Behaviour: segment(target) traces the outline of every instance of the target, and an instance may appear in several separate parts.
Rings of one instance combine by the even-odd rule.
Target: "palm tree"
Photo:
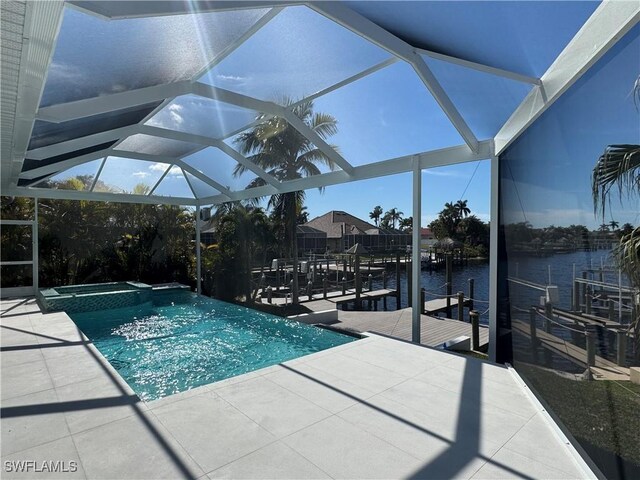
[[[396,222],[399,222],[404,214],[404,213],[400,211],[396,208],[395,207],[387,211],[385,215],[391,223],[391,227],[395,230],[396,226]]]
[[[307,207],[300,204],[299,206],[298,204],[297,214],[297,218],[296,220],[297,224],[303,224],[308,223],[309,219],[309,214],[307,210]]]
[[[404,233],[410,233],[412,232],[413,222],[413,217],[408,217],[400,220],[399,225],[399,229]]]
[[[471,213],[470,209],[467,205],[468,201],[466,200],[458,200],[454,206],[455,209],[460,219],[465,218]]]
[[[369,217],[373,220],[374,220],[376,226],[380,225],[379,224],[380,219],[383,215],[383,211],[382,207],[378,205],[369,213]]]
[[[598,231],[603,232],[601,233],[609,232],[609,225],[605,223],[604,223],[599,226]]]
[[[308,139],[294,128],[282,117],[269,117],[260,113],[257,118],[259,122],[255,127],[239,136],[236,141],[241,153],[278,180],[285,181],[321,174],[320,164],[332,170],[336,168],[334,162]],[[293,262],[293,269],[297,272],[298,264],[296,233],[296,223],[297,213],[304,200],[305,194],[302,190],[298,192],[280,193],[270,197],[268,207],[276,210],[281,217],[285,226],[285,236]],[[313,101],[307,101],[297,104],[292,99],[284,98],[282,103],[324,140],[337,133],[337,121],[332,115],[313,111]],[[293,274],[293,302],[298,303],[298,276]],[[255,178],[246,188],[265,185],[265,181],[261,178]],[[234,175],[239,176],[248,170],[242,165],[238,164],[234,170]]]
[[[610,199],[611,188],[617,186],[619,197],[640,197],[640,145],[634,144],[616,144],[607,146],[597,161],[592,173],[592,190],[595,214],[601,213],[603,219],[606,205]],[[622,236],[619,245],[614,249],[613,254],[620,268],[627,276],[636,290],[640,292],[640,225],[629,233]],[[637,346],[640,342],[640,315],[631,321],[635,331],[636,345],[636,356],[640,350]],[[640,102],[640,75],[635,82],[633,89],[633,98],[637,109]]]
[[[614,231],[618,229],[619,225],[618,221],[612,220],[609,222],[609,226],[610,226],[612,231]]]

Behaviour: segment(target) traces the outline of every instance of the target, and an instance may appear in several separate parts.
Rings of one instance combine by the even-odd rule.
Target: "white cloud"
[[[168,107],[168,112],[169,116],[176,126],[181,126],[184,122],[184,118],[182,114],[183,106],[175,103]]]
[[[426,169],[424,170],[423,171],[423,175],[437,176],[442,177],[458,177],[462,176],[459,173],[451,171],[444,170]]]
[[[154,163],[148,167],[151,170],[156,172],[160,172],[164,173],[169,165],[162,163]]]
[[[181,168],[177,166],[173,166],[170,170],[168,175],[171,176],[178,177],[183,176],[183,174]]]
[[[137,177],[143,179],[150,175],[150,174],[151,173],[142,171],[138,171],[131,174],[135,177]]]
[[[247,77],[231,75],[221,74],[216,74],[216,78],[222,81],[233,82],[241,83],[246,82],[248,78]]]
[[[77,67],[69,64],[56,62],[52,62],[50,67],[48,76],[51,81],[57,80],[69,82],[80,82],[83,78],[83,74],[81,70]]]

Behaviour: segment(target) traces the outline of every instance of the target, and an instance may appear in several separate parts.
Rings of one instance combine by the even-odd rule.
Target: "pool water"
[[[137,306],[70,314],[71,318],[138,395],[142,400],[149,401],[262,368],[356,340],[356,338],[220,301],[183,291],[163,293],[153,293],[151,301]]]

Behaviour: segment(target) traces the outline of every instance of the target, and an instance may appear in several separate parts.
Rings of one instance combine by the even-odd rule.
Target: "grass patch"
[[[528,365],[519,365],[518,370],[532,385],[578,441],[585,441],[614,454],[635,465],[640,465],[640,386],[627,381],[577,381],[561,377],[549,371]]]

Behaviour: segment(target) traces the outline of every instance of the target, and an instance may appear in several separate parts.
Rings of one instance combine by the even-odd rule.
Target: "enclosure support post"
[[[412,235],[412,269],[410,273],[412,276],[411,289],[412,287],[412,341],[415,343],[420,343],[421,335],[420,329],[421,325],[421,314],[423,306],[421,304],[421,286],[420,282],[421,268],[420,230],[421,220],[421,170],[419,157],[415,156],[413,160],[413,212]]]
[[[498,360],[498,317],[497,313],[498,299],[498,265],[499,207],[499,156],[493,155],[491,159],[491,180],[490,203],[490,272],[489,295],[489,360],[495,362]]]
[[[34,294],[38,292],[39,286],[39,239],[38,226],[39,222],[38,215],[38,198],[34,198],[34,221],[32,231],[32,282],[34,290]]]
[[[201,287],[201,251],[200,228],[200,218],[201,210],[199,204],[196,208],[196,264],[197,290],[197,294],[202,294]]]

